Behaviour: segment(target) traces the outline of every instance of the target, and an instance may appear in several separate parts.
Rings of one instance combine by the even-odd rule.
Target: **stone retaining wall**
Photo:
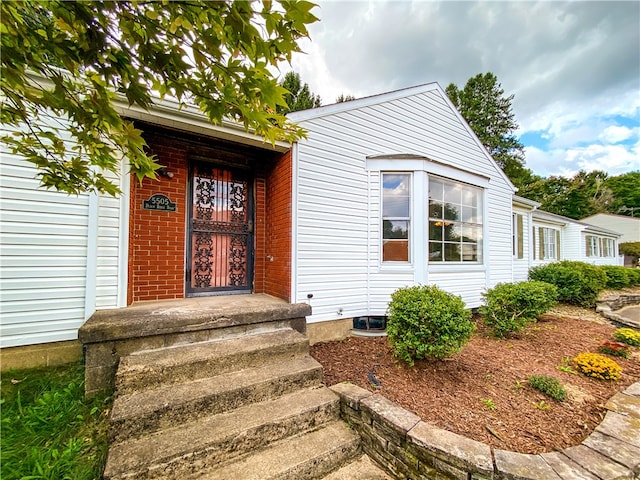
[[[636,383],[623,392],[612,397],[605,407],[609,410],[605,419],[582,444],[562,451],[535,455],[522,454],[493,448],[483,443],[434,427],[379,394],[375,394],[352,384],[342,383],[330,388],[341,397],[341,414],[344,420],[362,436],[363,451],[396,479],[417,480],[471,480],[504,479],[515,480],[610,479],[637,478],[640,473],[640,383]]]
[[[619,294],[621,295],[612,296],[598,299],[596,303],[596,311],[606,318],[616,323],[624,326],[628,326],[636,328],[640,328],[640,324],[636,324],[636,322],[624,316],[618,314],[616,311],[627,306],[640,304],[640,294]]]

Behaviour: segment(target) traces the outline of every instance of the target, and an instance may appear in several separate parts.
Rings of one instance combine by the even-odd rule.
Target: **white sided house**
[[[312,342],[346,335],[355,323],[369,329],[385,315],[391,293],[401,287],[428,283],[460,296],[470,308],[482,305],[482,293],[499,283],[525,280],[530,266],[566,258],[600,263],[616,263],[617,233],[536,210],[539,204],[514,195],[515,189],[438,85],[434,83],[290,114],[290,118],[308,131],[307,138],[297,143],[271,145],[233,125],[213,126],[202,113],[165,102],[146,112],[122,106],[122,114],[135,122],[168,174],[141,183],[131,181],[124,160],[119,182],[123,194],[117,199],[89,194],[73,197],[39,188],[36,168],[3,150],[0,174],[1,284],[2,288],[0,346],[20,360],[22,353],[15,348],[43,345],[80,350],[77,331],[96,310],[122,308],[141,302],[238,293],[262,293],[292,303],[310,303],[313,315],[306,317]],[[216,222],[227,228],[213,231],[199,212],[212,215],[216,210],[228,216]],[[150,200],[163,197],[171,208],[155,208]],[[225,225],[237,220],[243,225]]]
[[[392,292],[400,287],[422,284],[435,284],[447,291],[461,296],[470,308],[482,304],[481,294],[498,283],[512,281],[514,268],[512,252],[512,204],[513,186],[451,103],[441,87],[433,83],[379,95],[290,114],[290,118],[308,131],[308,137],[294,146],[293,302],[310,302],[314,312],[308,320],[311,324],[331,320],[384,315]]]
[[[87,194],[73,196],[41,188],[33,165],[9,153],[3,147],[0,168],[0,228],[1,250],[0,269],[1,301],[0,305],[1,327],[0,344],[1,348],[40,344],[51,344],[76,339],[79,328],[96,309],[126,306],[126,284],[120,280],[126,276],[127,258],[128,197],[117,198]],[[129,178],[123,170],[119,180],[115,178],[123,192],[128,190]]]
[[[620,234],[607,229],[590,225],[562,216],[539,210],[532,213],[533,221],[532,242],[534,246],[532,266],[563,260],[581,261],[597,265],[621,265],[618,255],[618,240]]]

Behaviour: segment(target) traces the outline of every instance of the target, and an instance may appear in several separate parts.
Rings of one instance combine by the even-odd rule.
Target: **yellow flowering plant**
[[[577,370],[587,376],[594,378],[606,380],[619,380],[622,372],[622,367],[613,360],[597,353],[580,353],[573,360],[576,370]]]

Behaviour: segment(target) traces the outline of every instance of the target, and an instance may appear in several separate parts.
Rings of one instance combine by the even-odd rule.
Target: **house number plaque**
[[[143,200],[143,209],[148,210],[154,210],[176,212],[176,203],[171,201],[169,197],[163,194],[159,193],[151,196],[149,199]]]

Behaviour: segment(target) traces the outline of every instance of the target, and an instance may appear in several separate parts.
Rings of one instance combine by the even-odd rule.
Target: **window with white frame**
[[[595,257],[600,256],[599,249],[599,244],[598,237],[592,235],[588,235],[585,237],[586,249],[586,257]]]
[[[555,229],[544,227],[539,227],[539,259],[546,260],[560,259],[560,231]]]
[[[520,259],[524,259],[524,222],[523,215],[514,213],[512,217],[512,253],[515,258]]]
[[[410,235],[411,213],[411,173],[382,173],[382,262],[410,262]]]
[[[614,240],[609,238],[602,238],[601,241],[602,241],[601,256],[606,257],[613,257],[615,256],[614,249]]]
[[[430,262],[474,262],[478,263],[482,261],[482,233],[483,223],[482,200],[482,189],[463,183],[437,177],[429,176],[428,218],[429,224],[428,258]]]

